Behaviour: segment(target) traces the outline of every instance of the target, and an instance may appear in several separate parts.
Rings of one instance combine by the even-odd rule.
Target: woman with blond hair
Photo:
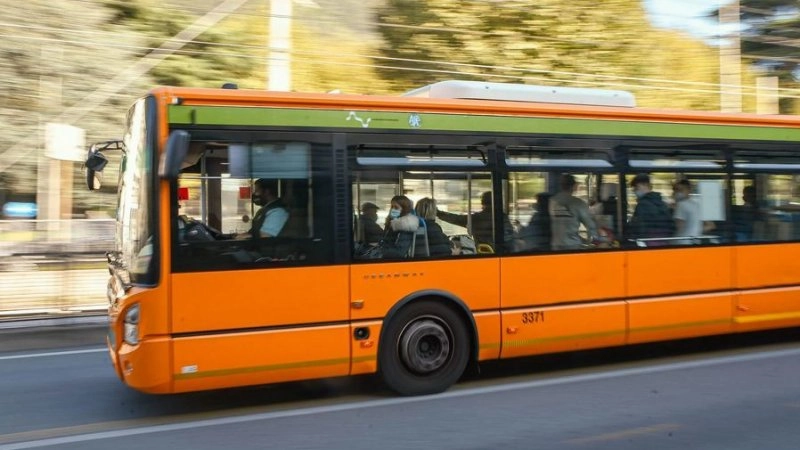
[[[415,210],[418,217],[424,221],[426,229],[430,256],[443,256],[452,254],[450,240],[436,221],[437,209],[435,200],[426,197],[418,201]],[[414,255],[424,255],[424,251],[420,251],[422,242],[421,244],[418,239]]]

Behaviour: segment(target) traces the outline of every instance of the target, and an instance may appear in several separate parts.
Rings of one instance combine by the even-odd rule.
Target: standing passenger
[[[627,239],[650,239],[672,237],[675,231],[675,227],[670,208],[663,200],[660,193],[653,192],[649,174],[639,174],[632,180],[631,185],[637,198],[637,203],[632,216],[627,225],[626,234]],[[649,242],[648,246],[663,244],[656,242]]]
[[[486,191],[481,196],[482,211],[471,213],[471,216],[451,213],[439,210],[436,214],[439,219],[449,223],[463,227],[467,227],[469,221],[471,224],[471,230],[467,230],[474,238],[477,244],[488,244],[494,247],[494,219],[492,207],[492,195],[491,191]],[[513,241],[513,228],[507,215],[503,214],[503,241],[507,243]]]
[[[703,235],[703,222],[701,216],[701,208],[700,204],[690,197],[692,187],[690,181],[686,179],[681,179],[673,184],[673,194],[676,202],[674,211],[675,227],[675,236],[691,238]],[[692,239],[685,239],[675,242],[680,245],[686,245],[694,243]]]
[[[549,199],[549,205],[551,232],[552,237],[551,244],[553,250],[579,249],[585,243],[579,234],[580,224],[584,225],[587,231],[590,243],[598,238],[597,228],[586,202],[574,196],[577,185],[574,175],[564,174],[560,180],[561,191]]]

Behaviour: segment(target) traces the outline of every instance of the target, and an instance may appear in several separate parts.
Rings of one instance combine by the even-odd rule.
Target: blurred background
[[[800,46],[800,2],[781,0],[383,0],[29,0],[25,2],[0,0],[0,201],[0,319],[25,315],[85,313],[104,310],[106,273],[103,252],[113,246],[115,191],[114,182],[91,194],[85,188],[81,162],[90,143],[119,138],[128,106],[155,85],[214,87],[233,81],[239,88],[392,95],[441,80],[459,79],[630,90],[636,95],[639,106],[691,110],[795,114],[798,109]]]

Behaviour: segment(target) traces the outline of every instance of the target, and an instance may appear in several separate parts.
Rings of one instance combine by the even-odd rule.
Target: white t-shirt
[[[677,202],[675,206],[674,219],[683,221],[683,226],[677,226],[675,237],[690,237],[701,236],[703,233],[703,225],[701,217],[700,204],[693,199],[689,198]]]

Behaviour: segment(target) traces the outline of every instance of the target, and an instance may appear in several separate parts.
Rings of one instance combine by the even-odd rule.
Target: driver
[[[252,202],[256,205],[261,207],[256,213],[253,218],[250,231],[236,235],[235,239],[261,238],[274,237],[278,236],[288,219],[289,215],[288,211],[277,195],[278,189],[278,181],[263,178],[259,178],[254,183],[252,197]]]

